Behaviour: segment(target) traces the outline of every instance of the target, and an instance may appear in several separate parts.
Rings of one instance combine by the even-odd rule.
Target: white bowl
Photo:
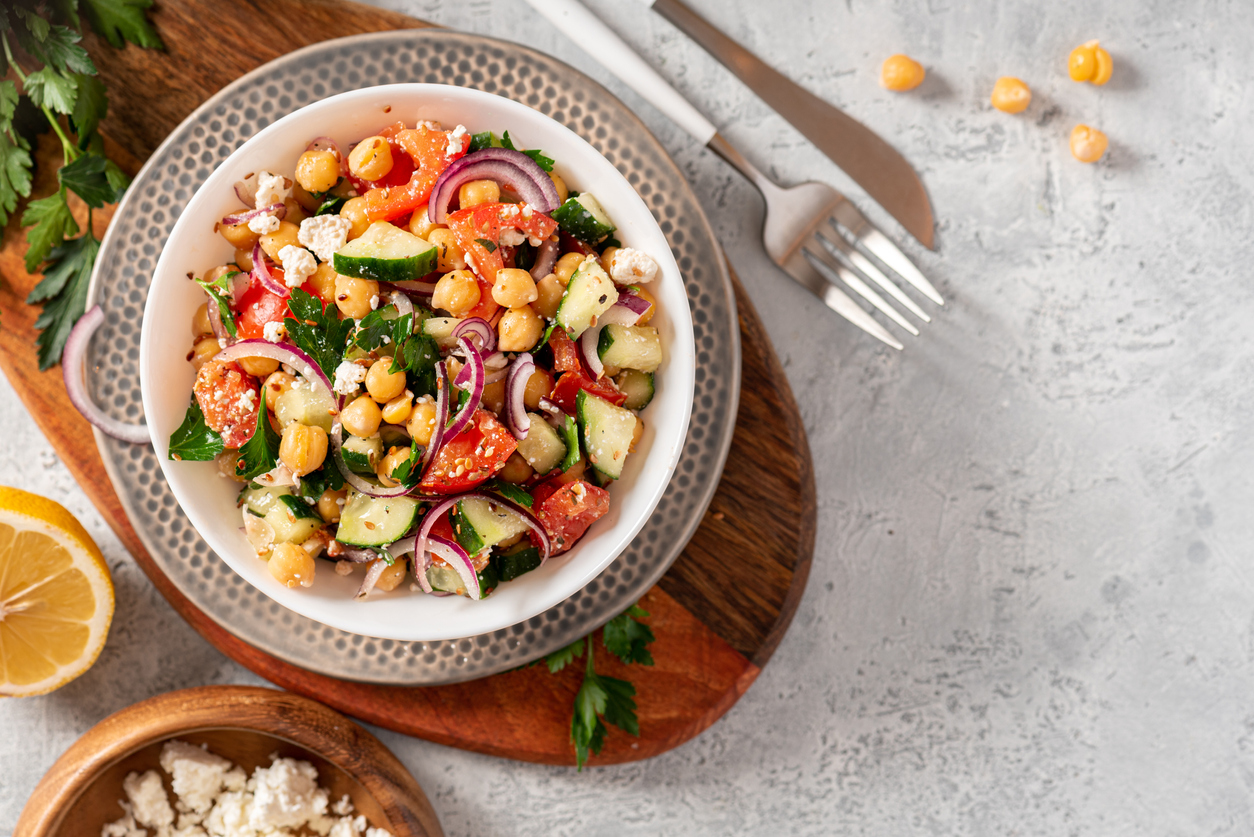
[[[588,584],[629,545],[656,507],[674,471],[685,441],[693,397],[695,354],[691,316],[681,275],[666,240],[644,202],[610,162],[571,130],[523,104],[475,90],[432,84],[396,84],[344,93],[300,109],[262,130],[222,163],[195,194],[171,232],[155,271],[144,314],[139,363],[144,411],[159,461],[176,498],[204,540],[231,568],[276,601],[299,614],[351,633],[405,641],[433,641],[467,637],[506,628],[555,606]],[[186,278],[233,259],[233,249],[213,229],[215,221],[239,207],[232,186],[249,173],[264,169],[290,175],[299,155],[313,138],[326,134],[345,147],[399,120],[411,125],[420,120],[435,120],[448,127],[463,123],[471,132],[508,130],[522,147],[543,149],[571,188],[594,193],[618,226],[618,239],[655,257],[662,270],[650,288],[660,307],[652,322],[660,331],[666,358],[656,376],[656,397],[643,412],[645,435],[611,491],[611,508],[570,552],[553,559],[537,570],[502,585],[485,601],[423,595],[404,585],[391,593],[375,593],[362,602],[353,599],[361,574],[341,578],[322,560],[312,588],[289,589],[276,582],[239,530],[238,485],[219,476],[212,462],[175,462],[168,459],[168,440],[185,415],[195,376],[186,356],[192,312],[205,300],[204,292]]]

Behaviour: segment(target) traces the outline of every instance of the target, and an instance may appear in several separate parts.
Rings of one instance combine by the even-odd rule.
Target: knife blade
[[[934,215],[922,182],[905,158],[888,143],[864,125],[773,69],[715,27],[679,0],[642,0],[662,16],[694,40],[734,74],[847,174],[924,246],[934,250]]]

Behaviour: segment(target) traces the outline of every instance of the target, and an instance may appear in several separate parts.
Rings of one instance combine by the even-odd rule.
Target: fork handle
[[[529,4],[613,74],[703,145],[708,144],[716,133],[716,127],[666,81],[612,30],[577,0],[526,0]]]

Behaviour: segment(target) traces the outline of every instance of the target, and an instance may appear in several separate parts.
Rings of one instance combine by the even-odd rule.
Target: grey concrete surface
[[[819,552],[794,626],[755,686],[721,722],[695,741],[651,762],[579,773],[494,760],[381,733],[427,789],[449,835],[915,835],[1234,835],[1254,833],[1254,570],[1252,566],[1254,383],[1251,199],[1254,142],[1249,61],[1254,12],[1242,2],[926,2],[689,0],[766,60],[888,137],[922,172],[939,219],[939,252],[912,251],[949,300],[932,325],[898,355],[845,324],[771,268],[755,242],[763,209],[750,187],[540,21],[520,0],[390,1],[387,5],[443,24],[526,42],[589,72],[640,112],[691,179],[767,325],[801,405],[818,467]],[[208,682],[256,682],[181,623],[119,547],[5,386],[0,393],[5,436],[0,479],[65,501],[100,540],[114,569],[120,600],[113,636],[98,665],[79,681],[44,699],[0,702],[0,833],[10,829],[36,778],[77,735],[106,714],[159,691]],[[589,2],[753,159],[787,183],[821,177],[844,189],[849,182],[780,119],[684,37],[637,4]],[[1064,75],[1067,51],[1088,38],[1102,38],[1117,62],[1106,88],[1074,84]],[[928,66],[928,82],[909,95],[879,89],[878,63],[901,50]],[[1001,74],[1022,76],[1035,90],[1031,110],[1013,118],[987,107],[992,82]],[[1078,121],[1107,131],[1111,153],[1095,167],[1072,161],[1065,141]]]

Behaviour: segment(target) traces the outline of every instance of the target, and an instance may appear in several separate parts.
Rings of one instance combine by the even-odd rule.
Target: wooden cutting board
[[[655,756],[692,738],[722,716],[750,686],[785,633],[805,586],[814,543],[815,509],[812,463],[801,419],[780,365],[744,290],[734,279],[743,348],[741,401],[730,456],[708,514],[676,563],[642,601],[655,635],[653,667],[625,666],[603,650],[597,657],[598,672],[631,679],[637,687],[641,736],[637,739],[613,728],[594,766]],[[300,669],[268,656],[223,630],[182,596],[152,562],[123,511],[105,473],[89,426],[68,403],[59,368],[38,372],[33,324],[38,311],[23,301],[38,279],[24,271],[25,239],[15,217],[3,232],[0,264],[0,367],[74,476],[155,585],[179,613],[216,648],[269,681],[374,724],[451,746],[533,762],[574,764],[569,732],[572,703],[581,679],[581,665],[551,676],[542,665],[461,684],[425,688],[380,686],[336,680]],[[200,103],[237,77],[280,55],[323,38],[429,25],[398,14],[336,0],[271,0],[263,5],[234,0],[159,0],[153,20],[168,50],[114,49],[90,34],[84,41],[110,93],[109,115],[102,128],[109,154],[133,174],[163,139]],[[60,148],[49,134],[39,142],[35,196],[54,190]],[[95,213],[96,235],[101,236],[111,214],[109,209]]]

